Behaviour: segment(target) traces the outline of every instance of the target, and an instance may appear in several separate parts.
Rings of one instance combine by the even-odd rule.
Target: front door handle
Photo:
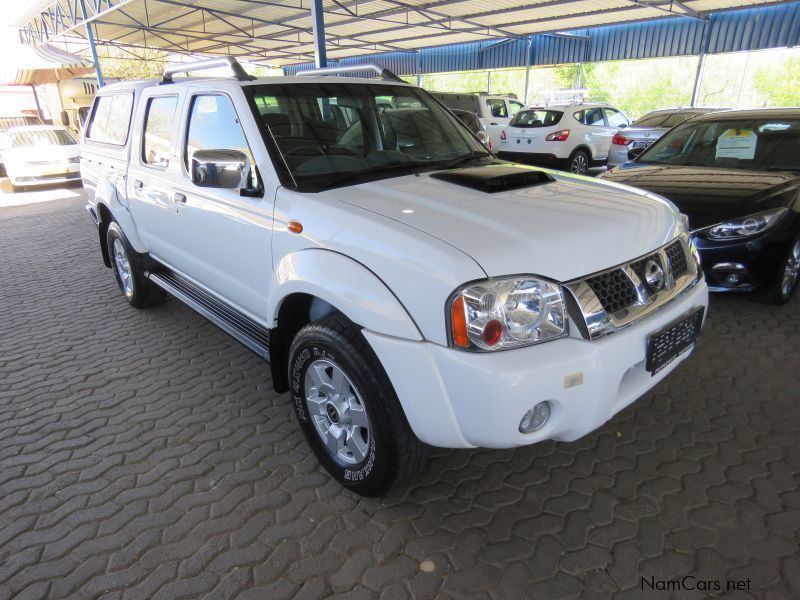
[[[177,203],[186,203],[187,199],[186,195],[182,193],[176,193],[174,196],[174,201]]]
[[[496,126],[499,124],[495,122],[493,122],[489,124],[492,126]]]
[[[138,190],[142,189],[143,187],[143,182],[140,180],[134,180],[133,185],[134,188]]]

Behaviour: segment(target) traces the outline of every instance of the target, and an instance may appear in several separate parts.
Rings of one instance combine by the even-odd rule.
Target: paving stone
[[[96,232],[85,213],[83,198],[4,208],[0,194],[0,292],[4,301],[0,340],[0,598],[150,599],[155,598],[497,598],[641,598],[642,573],[715,579],[752,579],[749,595],[767,600],[800,597],[798,524],[800,520],[800,370],[785,367],[800,350],[800,297],[784,308],[763,305],[744,298],[713,296],[707,325],[694,356],[657,387],[591,435],[572,443],[550,442],[514,450],[435,450],[428,471],[383,499],[359,499],[327,478],[295,425],[287,396],[272,393],[268,366],[236,342],[173,298],[153,310],[138,311],[126,305],[98,253]],[[431,573],[419,569],[423,560],[434,564]]]

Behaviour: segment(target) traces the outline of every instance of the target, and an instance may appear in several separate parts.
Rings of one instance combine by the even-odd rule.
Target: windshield
[[[48,130],[20,131],[13,134],[11,145],[12,148],[51,146],[73,145],[78,142],[65,130],[55,129],[57,130]]]
[[[424,169],[448,167],[475,157],[489,156],[485,148],[466,128],[427,93],[417,88],[387,84],[294,83],[251,86],[246,88],[257,116],[262,122],[268,145],[273,141],[296,187],[302,190],[322,189],[346,183],[355,183],[405,171],[410,173]]]
[[[686,123],[671,130],[640,155],[636,162],[657,164],[735,168],[755,170],[800,170],[800,119],[770,118],[766,117],[759,119],[735,119],[707,120]]]
[[[515,117],[511,120],[510,125],[514,127],[524,127],[528,128],[553,126],[558,124],[564,112],[544,109],[529,109],[518,112]]]

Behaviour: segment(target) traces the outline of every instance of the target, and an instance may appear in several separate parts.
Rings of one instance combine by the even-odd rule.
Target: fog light
[[[550,402],[544,401],[536,405],[524,414],[519,426],[519,430],[523,433],[529,433],[534,432],[542,428],[548,421],[551,413]]]
[[[741,276],[735,273],[731,273],[726,276],[724,280],[724,284],[732,286],[737,285],[741,282]]]

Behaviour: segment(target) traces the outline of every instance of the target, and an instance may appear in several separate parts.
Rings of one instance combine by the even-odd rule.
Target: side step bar
[[[211,321],[268,362],[269,358],[269,343],[270,333],[268,329],[246,316],[223,301],[202,289],[190,281],[170,270],[149,272],[147,276],[151,281]]]

